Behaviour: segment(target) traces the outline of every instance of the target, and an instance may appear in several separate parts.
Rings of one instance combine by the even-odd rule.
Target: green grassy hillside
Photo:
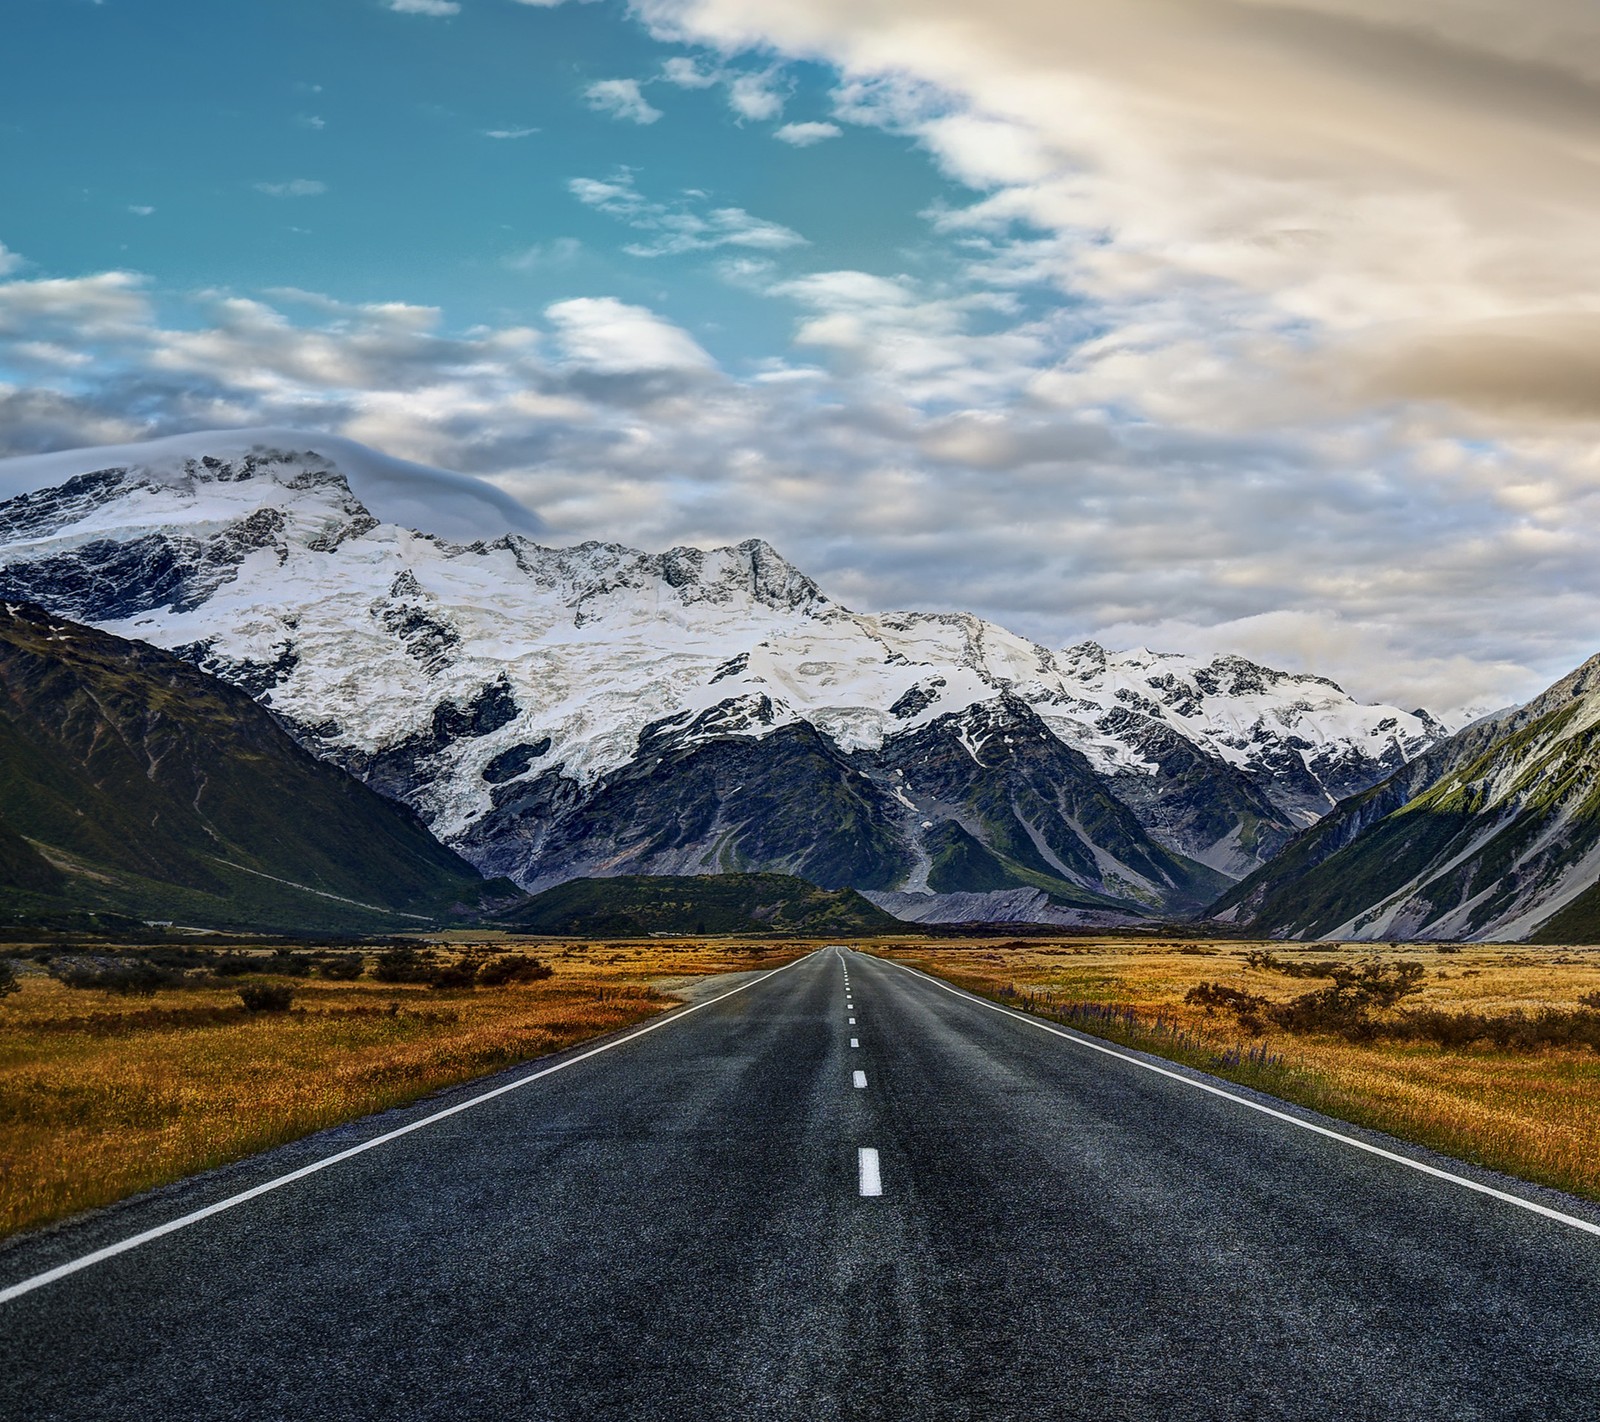
[[[413,814],[303,751],[248,695],[157,649],[55,618],[29,605],[0,604],[0,914],[11,921],[88,910],[210,926],[297,930],[393,929],[436,921],[478,906],[486,886],[474,868],[435,841]]]

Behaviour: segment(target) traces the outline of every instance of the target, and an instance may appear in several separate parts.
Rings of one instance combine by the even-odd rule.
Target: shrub
[[[335,981],[350,981],[361,978],[366,968],[364,956],[359,953],[348,953],[329,957],[321,960],[318,970],[323,978]]]
[[[479,974],[478,964],[470,958],[460,958],[453,963],[442,965],[432,969],[429,981],[432,989],[470,989],[475,985]]]
[[[1185,995],[1185,1003],[1203,1008],[1207,1015],[1212,1015],[1219,1008],[1234,1011],[1242,1027],[1254,1034],[1262,1032],[1261,1012],[1269,1007],[1268,999],[1262,996],[1204,980]]]
[[[251,955],[238,953],[216,954],[209,962],[210,971],[218,977],[230,977],[263,971],[263,960]]]
[[[1424,968],[1418,963],[1387,963],[1374,959],[1359,965],[1290,965],[1268,953],[1251,953],[1247,959],[1253,966],[1286,972],[1291,976],[1317,976],[1331,979],[1327,986],[1299,995],[1286,1003],[1272,1004],[1265,997],[1203,981],[1186,995],[1186,1002],[1203,1007],[1209,1013],[1221,1007],[1235,1012],[1241,1025],[1252,1033],[1262,1031],[1262,1017],[1283,1029],[1294,1033],[1333,1032],[1354,1040],[1367,1040],[1392,1028],[1373,1019],[1371,1010],[1393,1008],[1404,998],[1421,991]]]
[[[1404,1013],[1397,1021],[1385,1025],[1385,1034],[1403,1039],[1432,1041],[1446,1048],[1459,1049],[1483,1040],[1500,1049],[1526,1052],[1555,1047],[1600,1049],[1600,1014],[1589,1010],[1545,1008],[1531,1014],[1518,1009],[1492,1015],[1472,1012],[1451,1013],[1437,1010],[1421,1010]]]
[[[516,955],[504,955],[484,962],[478,971],[478,981],[485,986],[498,986],[515,983],[526,983],[547,979],[553,975],[553,968],[539,959]]]
[[[1245,954],[1245,960],[1248,966],[1261,970],[1275,972],[1285,976],[1299,978],[1332,977],[1338,969],[1332,963],[1296,963],[1280,958],[1274,952],[1253,950]]]
[[[372,974],[378,981],[388,983],[428,983],[434,980],[435,969],[431,962],[408,943],[391,947],[378,955]]]
[[[288,1011],[293,1001],[293,988],[285,984],[251,983],[238,988],[238,994],[245,1009],[251,1013]]]
[[[313,966],[312,961],[305,956],[286,950],[278,950],[258,963],[256,970],[275,975],[297,977],[309,976]]]
[[[21,986],[14,963],[9,959],[0,957],[0,1001],[19,991]]]
[[[52,976],[71,989],[96,989],[131,996],[149,996],[161,988],[178,982],[176,976],[147,962],[97,958],[85,958],[72,960],[52,960],[46,967]]]

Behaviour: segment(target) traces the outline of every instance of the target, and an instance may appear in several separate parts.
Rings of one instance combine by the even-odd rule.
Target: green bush
[[[225,953],[213,956],[208,964],[210,971],[218,977],[232,977],[264,971],[262,959],[248,954],[234,953]]]
[[[478,964],[472,959],[463,957],[452,963],[439,966],[432,969],[428,984],[434,989],[470,989],[475,985],[479,974]]]
[[[1600,1013],[1591,1010],[1546,1008],[1531,1014],[1518,1009],[1496,1014],[1423,1010],[1404,1013],[1397,1021],[1384,1025],[1383,1034],[1405,1040],[1429,1040],[1447,1048],[1460,1049],[1483,1040],[1501,1050],[1529,1052],[1547,1048],[1587,1047],[1600,1052]]]
[[[1209,1016],[1220,1008],[1233,1011],[1244,1029],[1256,1035],[1262,1031],[1261,1013],[1269,1007],[1269,1001],[1265,997],[1204,980],[1185,995],[1185,1003],[1202,1007]]]
[[[260,961],[256,971],[282,976],[301,977],[309,976],[314,965],[309,957],[286,950],[278,950],[268,957]]]
[[[318,966],[318,971],[323,978],[335,981],[350,981],[358,979],[363,975],[366,966],[364,956],[359,953],[348,953],[328,957],[322,960]]]
[[[486,986],[499,986],[515,983],[526,983],[547,979],[553,975],[553,968],[539,959],[516,955],[504,955],[489,960],[481,965],[477,974],[478,982]]]
[[[434,979],[436,969],[429,959],[408,944],[390,947],[378,955],[372,974],[378,981],[388,983],[431,983]]]
[[[50,974],[71,989],[96,989],[130,996],[150,996],[160,988],[174,985],[180,981],[177,975],[144,961],[86,957],[66,960],[54,959],[46,966]]]
[[[287,1012],[293,1001],[293,988],[285,984],[251,983],[238,988],[238,994],[245,1009],[251,1013],[274,1012]]]

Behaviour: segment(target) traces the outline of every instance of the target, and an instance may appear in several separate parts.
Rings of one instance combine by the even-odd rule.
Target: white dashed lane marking
[[[853,1084],[856,1089],[864,1089],[867,1085],[867,1081],[866,1072],[857,1069],[853,1074]]]
[[[859,1048],[859,1038],[850,1038],[850,1048]]]
[[[858,1153],[859,1192],[862,1197],[874,1197],[881,1196],[883,1192],[879,1154],[876,1148],[862,1147]]]

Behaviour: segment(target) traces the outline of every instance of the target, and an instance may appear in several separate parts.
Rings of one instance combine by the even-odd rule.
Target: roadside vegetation
[[[778,966],[814,946],[645,942],[595,945],[501,941],[398,940],[359,948],[294,949],[242,944],[225,948],[7,946],[0,957],[0,1235],[43,1224],[254,1153],[356,1117],[416,1100],[432,1091],[637,1023],[678,1004],[668,993],[708,974]]]
[[[876,946],[871,951],[919,967],[985,996],[1098,1036],[1196,1067],[1318,1110],[1518,1177],[1600,1200],[1600,949],[1483,945],[1299,945],[1085,939],[1071,942],[1026,941]]]
[[[817,943],[727,939],[589,942],[458,934],[310,948],[267,944],[107,946],[15,945],[0,949],[0,1235],[46,1223],[650,1018],[709,974],[781,966]],[[1600,949],[1513,946],[1264,944],[1123,939],[922,940],[909,937],[861,945],[1009,1005],[1513,1175],[1600,1200]]]

